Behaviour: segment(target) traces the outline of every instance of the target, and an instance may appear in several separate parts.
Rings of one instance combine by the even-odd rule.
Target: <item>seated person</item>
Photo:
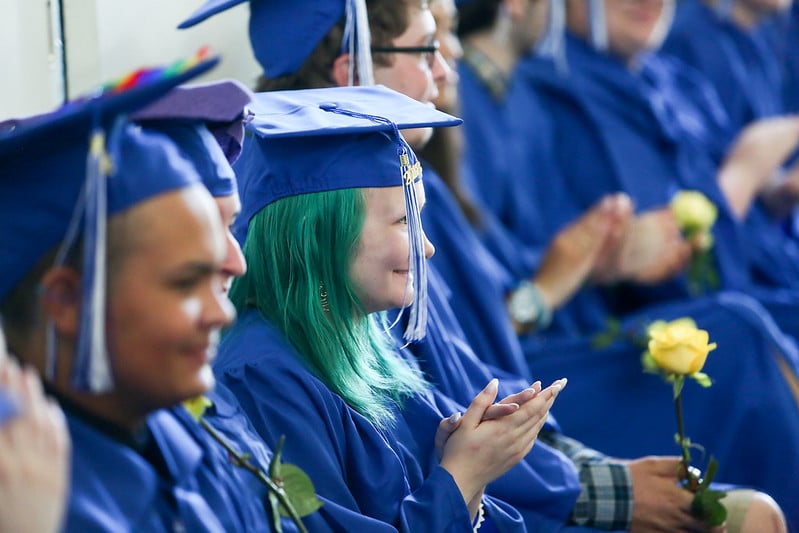
[[[0,134],[0,157],[3,225],[2,250],[16,250],[2,265],[3,280],[0,293],[10,349],[19,359],[34,367],[65,411],[72,440],[71,488],[64,526],[66,530],[171,531],[175,529],[224,531],[272,530],[262,502],[243,485],[226,458],[179,406],[183,401],[206,392],[214,384],[210,364],[220,330],[231,322],[234,312],[223,291],[224,234],[215,205],[193,167],[164,135],[144,131],[120,117],[148,103],[178,84],[208,70],[214,63],[199,56],[168,69],[143,71],[138,85],[128,89],[112,86],[102,95],[71,103],[50,114],[17,121],[11,131]]]
[[[409,304],[406,334],[423,335],[425,318],[426,258],[434,252],[419,223],[419,209],[425,202],[417,160],[397,129],[404,126],[453,125],[455,120],[385,88],[340,88],[258,94],[253,109],[256,114],[242,155],[235,165],[243,203],[237,234],[248,262],[248,272],[232,284],[231,297],[240,313],[239,322],[225,334],[214,368],[220,380],[234,392],[261,436],[272,446],[281,433],[293,444],[284,457],[300,465],[313,477],[320,495],[403,531],[469,531],[484,518],[501,532],[524,528],[516,511],[484,495],[485,486],[527,455],[562,382],[542,392],[539,387],[520,391],[504,417],[482,420],[497,393],[496,380],[477,395],[456,431],[449,431],[420,374],[396,354],[380,311]],[[413,435],[405,418],[415,420]],[[318,429],[309,436],[305,424]],[[432,463],[434,447],[440,460]],[[276,398],[292,398],[288,404]]]

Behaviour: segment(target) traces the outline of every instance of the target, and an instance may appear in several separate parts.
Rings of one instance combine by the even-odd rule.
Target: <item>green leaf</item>
[[[285,441],[285,435],[281,435],[268,469],[268,474],[271,479],[280,485],[279,481],[282,476],[281,465],[282,455],[282,451]]]
[[[674,380],[673,381],[673,399],[676,400],[680,396],[684,383],[684,376],[680,375],[678,376],[673,376]]]
[[[710,377],[706,374],[702,372],[697,372],[690,375],[689,377],[696,381],[701,386],[706,388],[712,386],[712,381]]]
[[[278,499],[277,495],[271,491],[269,491],[268,496],[269,501],[272,512],[273,527],[278,533],[282,533],[281,513],[280,512],[281,507]]]
[[[712,456],[711,456],[708,463],[701,487],[703,489],[708,489],[710,484],[715,477],[718,469],[718,463],[716,459]]]
[[[646,350],[641,357],[641,362],[644,372],[647,373],[659,374],[660,370],[658,365],[650,351]]]
[[[619,320],[613,317],[608,317],[605,330],[595,335],[591,340],[591,347],[595,350],[600,350],[608,347],[618,340],[622,339],[621,323]]]
[[[721,491],[706,489],[700,489],[694,496],[691,506],[691,510],[692,514],[701,520],[707,525],[713,527],[721,525],[726,520],[727,514],[726,509],[720,501],[727,493]]]
[[[282,466],[282,484],[290,502],[300,517],[309,515],[317,511],[323,504],[317,497],[310,477],[296,465],[285,463]],[[281,507],[280,512],[285,516],[289,516],[286,510]]]

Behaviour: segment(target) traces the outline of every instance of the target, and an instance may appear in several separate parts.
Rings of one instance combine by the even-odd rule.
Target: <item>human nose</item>
[[[430,66],[433,79],[437,84],[444,82],[449,78],[453,76],[454,72],[442,55],[439,50],[434,53],[432,64]]]
[[[432,242],[428,239],[426,233],[424,236],[424,242],[425,258],[428,259],[432,258],[435,253],[435,247]]]
[[[226,236],[227,244],[226,257],[222,267],[222,274],[229,278],[240,277],[246,273],[247,268],[245,259],[238,243],[229,230]]]

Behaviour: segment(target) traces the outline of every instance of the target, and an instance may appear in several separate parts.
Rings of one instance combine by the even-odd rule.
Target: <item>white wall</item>
[[[60,101],[62,92],[59,73],[60,68],[51,48],[48,5],[47,0],[0,0],[0,120],[13,116],[22,116],[50,109]]]
[[[201,79],[235,78],[252,87],[259,70],[250,50],[247,32],[248,7],[246,2],[189,30],[176,30],[176,25],[201,4],[203,0],[62,0],[65,20],[64,35],[67,65],[67,80],[70,98],[86,93],[101,84],[116,79],[141,66],[164,65],[191,55],[206,44],[223,57],[221,65]],[[50,110],[60,104],[62,92],[57,62],[48,57],[48,0],[0,0],[0,119]]]

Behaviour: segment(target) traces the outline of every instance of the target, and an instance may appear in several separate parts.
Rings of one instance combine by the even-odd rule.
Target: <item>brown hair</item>
[[[410,19],[410,8],[427,9],[428,5],[427,0],[366,0],[372,46],[377,47],[390,47],[393,41],[407,30]],[[373,61],[376,65],[385,66],[391,66],[391,54],[375,54]]]
[[[60,245],[45,254],[25,275],[6,296],[0,304],[0,314],[2,318],[8,346],[11,352],[21,353],[21,347],[36,328],[41,325],[40,292],[41,280],[54,265]],[[107,243],[108,286],[110,286],[121,263],[130,253],[135,241],[132,224],[128,221],[131,217],[126,213],[119,213],[108,220]],[[82,239],[68,252],[63,264],[77,272],[82,272],[82,262],[83,252]],[[141,230],[141,218],[137,229]]]

